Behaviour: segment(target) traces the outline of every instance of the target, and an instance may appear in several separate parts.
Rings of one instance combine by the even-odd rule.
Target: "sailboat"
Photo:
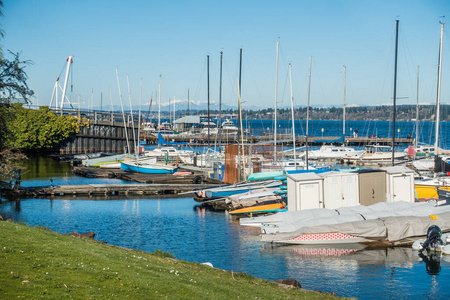
[[[438,189],[446,186],[450,186],[450,177],[435,177],[433,178],[428,178],[420,180],[415,180],[415,189],[418,199],[427,199],[432,198],[439,199]],[[439,53],[438,70],[437,93],[435,132],[435,137],[434,152],[435,158],[438,154],[442,154],[439,150],[438,144],[439,132],[439,124],[440,102],[440,86],[441,82],[442,62],[443,40],[444,27],[444,23],[441,23],[441,32]]]

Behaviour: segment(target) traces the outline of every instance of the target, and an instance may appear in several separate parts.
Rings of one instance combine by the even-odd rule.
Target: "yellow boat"
[[[418,199],[430,199],[428,198],[439,199],[438,195],[437,188],[448,188],[450,185],[450,178],[448,177],[436,177],[438,178],[433,178],[415,181],[415,189]]]

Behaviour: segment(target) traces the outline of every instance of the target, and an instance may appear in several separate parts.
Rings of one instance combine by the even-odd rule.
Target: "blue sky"
[[[139,105],[140,81],[142,77],[142,105],[147,105],[152,97],[155,108],[160,74],[162,78],[161,101],[163,105],[171,99],[176,99],[178,108],[184,107],[189,89],[191,101],[207,102],[206,56],[210,55],[210,101],[218,104],[219,88],[219,56],[223,50],[223,75],[222,100],[225,105],[237,106],[239,49],[243,48],[242,85],[243,107],[274,107],[276,42],[280,42],[278,98],[280,107],[290,105],[288,64],[292,62],[294,105],[307,105],[308,59],[312,55],[311,105],[343,106],[343,65],[347,65],[347,105],[375,105],[392,103],[394,63],[395,20],[400,19],[397,97],[399,104],[416,104],[416,71],[420,64],[420,82],[419,103],[435,103],[440,29],[439,21],[450,20],[450,1],[367,1],[361,0],[333,1],[122,1],[4,0],[2,27],[7,34],[0,42],[3,49],[22,53],[20,58],[32,60],[35,64],[28,67],[29,85],[35,92],[34,104],[49,105],[55,81],[65,66],[65,60],[70,55],[74,56],[71,99],[76,102],[80,94],[82,109],[91,106],[92,89],[94,94],[94,107],[99,107],[102,92],[104,107],[110,103],[110,89],[114,105],[120,105],[116,73],[118,69],[124,105],[128,106],[127,73],[130,81],[130,92],[133,105]],[[450,102],[450,52],[450,37],[447,29],[444,34],[444,45],[441,102]]]

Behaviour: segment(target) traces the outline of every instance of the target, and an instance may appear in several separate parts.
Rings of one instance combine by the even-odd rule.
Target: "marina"
[[[0,2],[0,16],[8,19],[0,28],[0,70],[0,200],[1,248],[4,258],[2,297],[91,298],[164,298],[183,299],[280,298],[429,299],[450,299],[450,109],[447,86],[440,81],[447,78],[447,61],[443,45],[446,5],[402,2],[391,6],[351,2],[265,3],[257,6],[244,2],[237,3],[173,5],[163,2],[138,1],[124,6],[61,2],[36,6]],[[116,22],[118,16],[127,16],[126,22]],[[31,21],[39,19],[39,27]]]

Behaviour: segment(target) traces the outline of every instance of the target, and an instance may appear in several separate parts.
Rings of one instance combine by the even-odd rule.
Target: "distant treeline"
[[[392,120],[393,106],[360,106],[358,107],[346,107],[346,120],[362,120],[387,121]],[[309,108],[309,120],[342,120],[343,116],[343,107],[317,108]],[[412,121],[416,119],[416,105],[398,105],[396,111],[396,121]],[[243,110],[242,114],[244,119],[273,119],[274,108],[271,108],[256,110]],[[419,105],[419,121],[435,121],[436,105]],[[441,105],[440,116],[440,121],[450,121],[450,105]],[[278,109],[277,119],[291,119],[291,110],[286,108]],[[295,119],[306,119],[307,110],[306,107],[301,107],[294,110]],[[237,114],[237,110],[231,109],[222,110],[222,114]],[[206,109],[194,112],[197,114],[207,115]],[[218,111],[210,111],[210,114],[218,114]],[[191,114],[193,113],[191,109]]]

